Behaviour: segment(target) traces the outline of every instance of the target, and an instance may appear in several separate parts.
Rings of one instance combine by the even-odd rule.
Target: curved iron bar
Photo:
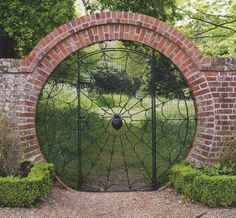
[[[129,178],[128,167],[126,160],[124,146],[123,142],[120,136],[120,142],[122,151],[123,159],[125,168],[126,178],[127,176],[127,181],[129,189],[131,189],[130,180]]]
[[[184,143],[184,140],[182,140],[181,132],[182,132],[183,127],[182,127],[185,123],[186,120],[182,120],[182,121],[179,126],[178,129],[178,138],[180,143]],[[186,128],[186,131],[188,131],[188,128]]]
[[[168,121],[166,118],[163,123],[162,119],[161,122],[161,132],[164,138],[166,138],[166,133],[165,135],[164,129],[165,123],[169,122]]]
[[[180,120],[182,121],[178,128],[178,134],[177,134],[180,141],[180,143],[185,143],[186,137],[183,141],[182,138],[180,135],[180,131],[183,129],[181,128],[183,123],[187,120],[187,124],[188,122],[189,117],[188,113],[188,109],[186,103],[186,101],[183,102],[185,102],[186,112],[187,117],[183,116],[180,111],[179,106],[180,108],[179,100],[178,102],[178,112],[181,114],[182,118],[183,119],[165,119],[163,123],[162,121],[161,128],[161,130],[164,137],[166,137],[165,133],[164,132],[164,127],[167,122],[171,120]],[[169,156],[169,160],[172,152],[173,151],[170,151]],[[188,131],[188,126],[187,129],[186,131]],[[186,132],[185,136],[187,134]],[[163,113],[163,110],[162,111]]]
[[[107,113],[111,115],[114,115],[108,112],[107,111],[109,110],[105,110],[102,106],[95,102],[87,95],[83,92],[82,91],[80,92],[95,104],[106,113]]]
[[[126,110],[127,112],[126,107],[132,98],[132,97],[136,97],[132,95],[130,95],[128,99],[121,109],[119,113],[119,115],[124,114],[122,112],[124,108],[126,113]],[[147,62],[147,64],[141,76],[140,77],[142,80],[144,79],[142,79],[145,74],[147,68],[149,64]],[[148,94],[145,96],[146,97]]]
[[[67,139],[70,139],[73,133],[72,128],[71,130],[71,125],[69,124],[71,124],[70,120],[68,120],[66,121],[70,123],[68,123],[69,125],[67,126],[70,126],[70,130],[69,133],[67,137]],[[73,110],[70,104],[68,104],[69,109],[72,113]]]
[[[61,166],[62,170],[61,172],[57,172],[59,175],[63,173],[66,169],[66,165],[67,166],[72,162],[77,160],[77,156],[74,156],[74,158],[69,159],[69,162],[66,162],[63,166],[62,168]]]
[[[62,151],[60,147],[58,148],[54,146],[54,150],[57,150],[53,152],[51,150],[51,152],[53,155],[52,159],[50,156],[49,160],[53,160],[54,164],[55,162],[55,160],[59,160],[59,163],[60,169],[58,169],[58,165],[56,165],[57,173],[60,174],[65,170],[66,165],[69,165],[66,162],[66,157],[64,153]],[[61,159],[62,157],[62,161]],[[57,158],[58,157],[60,158]]]
[[[125,68],[125,72],[127,69],[129,57],[128,54],[130,53],[126,52],[125,65],[124,70]]]
[[[125,134],[125,136],[129,144],[132,148],[136,156],[140,162],[140,163],[146,172],[150,179],[152,179],[152,176],[151,175],[144,164],[144,162],[140,157],[137,152],[135,148],[135,146],[133,146],[133,145],[130,141],[128,136]]]
[[[55,102],[54,104],[54,99],[51,99],[51,102],[53,107],[53,111],[55,114],[56,109]],[[49,130],[45,128],[47,127],[45,123],[44,123],[44,127],[45,125],[44,129],[46,132],[45,136],[46,134],[46,139],[48,142],[47,138],[48,134],[47,136],[48,131]],[[46,121],[46,117],[49,119],[47,120],[48,122],[52,119],[54,118],[50,116],[49,118],[44,114],[45,115],[44,118],[44,122],[47,122]],[[53,135],[54,138],[53,139],[54,142],[56,135]],[[46,109],[45,112],[46,114]]]
[[[182,151],[186,144],[187,137],[188,133],[188,129],[189,129],[187,125],[187,127],[185,133],[184,140],[180,149],[179,148],[179,152],[175,155],[175,159],[173,160],[172,161],[170,156],[169,155],[170,165],[169,170],[170,168],[173,164],[174,163],[178,160],[177,159]],[[187,124],[188,125],[188,121]]]
[[[83,109],[81,108],[82,111],[86,111],[88,113],[92,108],[93,104],[94,103],[90,101],[90,107],[85,109],[84,107]]]
[[[151,107],[147,108],[143,108],[145,109],[138,111],[140,112],[136,112],[131,114],[130,111],[129,109],[128,113],[130,116],[131,117],[136,115],[147,111],[151,109]]]
[[[119,113],[120,117],[121,116],[126,112],[129,111],[133,108],[138,104],[141,102],[139,101],[141,101],[150,94],[146,94],[145,96],[140,99],[138,99],[138,101],[131,107],[122,113]],[[127,105],[127,104],[126,103],[126,105]],[[125,107],[126,107],[126,106],[125,105]]]
[[[163,112],[164,108],[164,107],[167,102],[164,102],[160,105],[162,105],[161,110],[162,115],[166,121],[167,120],[169,119],[165,116],[164,110]]]
[[[107,48],[107,43],[106,42],[102,42],[98,44],[101,51],[102,50],[106,50]]]
[[[142,141],[144,140],[140,138],[132,131],[131,131],[126,122],[125,120],[125,122],[126,126],[129,132],[138,139],[145,145],[147,146],[147,148],[151,149],[150,145],[149,145],[144,141]],[[164,159],[165,159],[158,151],[157,153],[158,155]]]
[[[96,132],[96,131],[101,129],[101,127],[104,127],[105,123],[103,123],[104,125],[100,125],[100,126],[98,126],[97,128],[94,129],[92,129],[92,132]],[[94,140],[93,137],[91,136],[91,139],[93,139]],[[94,123],[99,123],[95,121]],[[89,126],[87,126],[89,128]],[[104,131],[103,133],[105,133]],[[105,129],[106,129],[106,128]],[[106,130],[105,130],[106,131]],[[97,141],[97,140],[96,140]]]
[[[103,95],[102,96],[101,94],[102,98],[109,109],[111,109],[112,112],[114,116],[115,113],[116,115],[116,113],[112,108],[112,106],[111,108],[109,104]]]
[[[110,124],[110,121],[109,121],[104,131],[96,138],[95,139],[94,141],[98,141],[102,136],[104,136],[105,133],[107,133],[107,130]],[[82,151],[85,152],[91,147],[91,146],[92,145],[88,146],[87,146],[85,150]],[[100,146],[99,145],[99,147],[100,147]]]
[[[107,47],[106,52],[117,51],[122,51],[134,53],[138,54],[144,57],[146,57],[150,59],[153,57],[149,54],[144,53],[136,50],[124,48],[108,48]],[[84,59],[87,59],[88,57],[104,52],[100,50],[96,50],[98,51],[89,52],[91,53],[86,54],[78,59],[78,61],[80,61]],[[138,63],[140,63],[139,61]]]
[[[110,52],[104,51],[104,55],[108,58],[114,60],[118,60],[125,57],[126,56],[126,52],[121,50],[119,51],[125,53],[123,54],[122,55],[117,57],[113,57],[107,54],[111,53],[112,55],[112,52],[118,52],[116,51],[108,51]]]
[[[98,154],[97,155],[95,159],[94,163],[96,163],[99,158],[105,147],[107,142],[109,141],[110,135],[109,133],[108,136],[105,142],[102,146],[102,148]],[[95,165],[95,164],[93,164],[87,173],[85,177],[83,175],[83,180],[82,184],[84,184],[88,177]]]
[[[186,99],[185,98],[183,99],[178,99],[178,101],[177,105],[178,111],[180,115],[183,119],[187,119],[186,118],[182,113],[180,109],[180,101],[183,100],[184,100],[186,106]]]
[[[70,105],[76,102],[76,101],[78,97],[77,96],[70,102],[68,102],[60,99],[56,99],[56,101],[66,104]],[[51,99],[53,99],[52,97]],[[56,95],[55,96],[56,98]]]
[[[107,73],[109,74],[109,69],[108,68],[106,56],[106,52],[102,50],[103,54],[104,52],[103,58],[104,60]],[[108,109],[109,107],[112,111],[114,115],[116,113],[112,110],[112,106],[111,108],[110,106],[107,102],[103,95],[102,96],[102,97],[104,101],[108,107]],[[114,103],[114,98],[113,101]]]
[[[149,112],[151,108],[147,106],[143,100],[151,93],[146,93],[143,97],[139,98],[131,94],[126,97],[123,101],[123,93],[119,92],[119,99],[117,103],[113,92],[110,93],[111,99],[111,103],[99,92],[95,99],[86,94],[86,86],[84,91],[79,91],[89,100],[89,107],[82,109],[84,114],[83,123],[92,132],[89,143],[90,145],[85,147],[82,152],[87,161],[90,166],[88,170],[82,178],[83,187],[89,187],[94,190],[99,189],[95,186],[86,184],[86,181],[89,177],[95,166],[98,166],[98,161],[106,146],[112,136],[113,140],[111,147],[109,165],[107,168],[107,177],[105,182],[97,181],[107,190],[118,185],[124,187],[126,186],[115,182],[110,183],[110,176],[112,171],[117,170],[122,170],[126,175],[129,190],[138,189],[147,186],[146,182],[147,178],[139,179],[133,181],[129,174],[130,169],[140,163],[147,175],[152,179],[150,173],[144,163],[152,155],[151,151],[146,154],[142,160],[136,149],[141,144],[151,150],[151,145],[146,142],[146,137],[145,133],[149,134],[150,122],[150,116]],[[127,69],[129,61],[139,65],[146,64],[144,68],[138,67],[142,74],[137,78],[141,79],[142,85],[146,84],[147,74],[150,67],[150,61],[154,57],[150,54],[131,49],[119,48],[108,48],[106,43],[99,44],[100,49],[78,57],[79,68],[80,66],[88,76],[91,82],[93,78],[89,69],[89,64],[94,64],[104,60],[108,72],[107,60],[113,60],[126,59],[122,66],[124,67],[126,75],[133,78],[132,74],[128,74]],[[170,146],[164,154],[164,157],[160,152],[156,152],[163,161],[163,165],[168,165],[163,173],[158,175],[160,177],[165,174],[174,162],[176,161],[188,142],[189,124],[190,120],[195,120],[193,115],[189,115],[188,106],[186,98],[178,99],[177,106],[178,113],[180,117],[171,118],[165,112],[165,106],[172,100],[159,98],[155,91],[155,96],[158,101],[155,105],[161,111],[162,117],[156,121],[161,121],[161,133],[163,138],[170,138],[165,133],[165,126],[170,121],[182,121],[178,127],[178,141],[183,145],[176,150],[174,146]],[[122,116],[122,120],[126,127],[126,131],[117,134],[112,132],[109,128],[112,116],[116,113],[117,107],[120,107],[117,113]],[[120,147],[124,166],[117,166],[112,167],[113,157],[114,153],[119,151],[115,147],[116,142]],[[56,157],[61,158],[60,166],[64,166],[65,170],[72,160],[72,157],[68,163],[66,156],[63,152],[63,145],[57,153]],[[126,151],[132,150],[137,158],[137,162],[131,164],[126,161]],[[55,114],[55,103],[53,98],[60,94],[61,90],[66,86],[62,83],[58,93],[53,93],[54,95],[46,99],[47,109],[50,101],[53,106]],[[72,113],[77,96],[70,102],[60,99],[55,100],[66,105]],[[93,120],[93,127],[89,123],[89,113],[95,113],[102,118],[103,122],[99,125],[101,121]],[[96,142],[98,145],[98,152],[95,157],[90,157],[87,152]],[[66,120],[70,127],[67,138],[73,137],[74,126],[70,125],[73,120],[73,116]],[[57,140],[54,134],[54,138],[49,141],[51,145],[46,147],[51,148]],[[99,129],[105,128],[99,136],[93,137]],[[180,132],[187,121],[183,139]],[[186,114],[181,111],[182,99],[184,102]],[[122,136],[126,137],[129,147],[125,147]],[[129,140],[128,133],[135,137],[134,143]],[[98,56],[95,61],[88,61],[93,55]],[[99,97],[105,103],[105,107],[98,103]],[[100,139],[105,134],[107,134],[101,144],[97,143]],[[145,61],[134,58],[138,55],[145,58]],[[139,119],[135,117],[143,114],[144,119]],[[132,111],[136,106],[140,107],[138,111]],[[46,109],[44,109],[45,114],[44,125],[46,125]],[[138,130],[140,134],[131,130],[134,128]],[[130,105],[131,99],[135,99],[135,102]],[[136,127],[138,123],[142,124],[141,128]],[[107,125],[103,119],[108,119]],[[44,132],[47,133],[47,128],[44,127]],[[142,186],[139,182],[139,180],[144,182]],[[94,110],[93,111],[93,106],[97,106]],[[131,121],[126,121],[127,117]],[[119,55],[114,56],[115,52]],[[165,156],[167,152],[168,157]],[[72,152],[70,150],[66,152]],[[140,187],[136,187],[140,184]]]
[[[99,54],[100,55],[101,53],[101,56],[97,59],[93,61],[90,62],[86,61],[88,62],[83,62],[87,59],[86,58],[80,59],[78,59],[79,64],[82,66],[86,65],[85,66],[86,69],[86,66],[92,65],[97,63],[101,61],[103,59],[103,55],[104,55],[101,51],[97,51],[97,53],[93,55],[95,55]],[[92,54],[91,56],[93,56]],[[82,55],[81,57],[83,57]]]
[[[49,102],[49,98],[46,98],[46,103],[44,109],[44,113],[43,120],[44,118],[43,124],[44,122],[43,128],[44,126],[44,130],[46,133],[46,111],[48,107]],[[50,96],[54,88],[54,84],[48,95],[49,96]]]
[[[115,107],[116,107],[115,101],[114,98],[114,93],[112,91],[111,94],[113,103],[112,106]]]
[[[145,53],[138,51],[141,53],[133,52],[133,51],[132,49],[129,53],[128,51],[128,55],[131,60],[135,63],[139,64],[150,63],[150,62],[152,59],[152,54]],[[146,60],[142,62],[139,61],[141,60],[138,61],[133,58],[130,54],[134,54],[139,55],[142,53],[144,58],[145,56],[146,58]]]
[[[113,156],[115,152],[115,146],[116,136],[114,136],[113,139],[112,147],[111,150],[110,155],[111,153],[110,157],[108,171],[106,183],[105,189],[107,190],[109,186],[109,183],[110,173],[112,169],[111,165],[112,167],[112,164]]]
[[[181,146],[181,148],[177,154],[176,155],[175,159],[171,161],[168,168],[161,174],[158,176],[160,177],[164,174],[172,167],[175,162],[176,164],[177,159],[182,151],[184,147],[185,146]]]
[[[48,96],[47,98],[53,98],[60,94],[60,93],[63,89],[64,88],[64,84],[62,84],[60,83],[61,86],[57,92],[53,95]],[[55,82],[52,83],[54,83],[54,87],[57,88],[58,86],[59,85]]]
[[[119,102],[118,106],[120,106],[121,108],[122,98],[123,94],[120,90],[119,98]]]

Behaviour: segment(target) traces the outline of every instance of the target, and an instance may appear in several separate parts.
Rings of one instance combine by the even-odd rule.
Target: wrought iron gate
[[[80,51],[68,58],[67,62],[58,69],[49,81],[42,94],[37,113],[37,129],[42,151],[49,162],[54,163],[59,176],[67,185],[77,190],[100,191],[119,191],[156,189],[165,183],[168,179],[168,171],[174,163],[184,159],[191,145],[195,130],[195,113],[193,101],[178,70],[165,59],[160,62],[161,55],[149,49],[144,50],[138,45],[125,47],[119,42],[106,42]],[[69,76],[64,73],[71,70]],[[162,66],[164,62],[170,67]]]

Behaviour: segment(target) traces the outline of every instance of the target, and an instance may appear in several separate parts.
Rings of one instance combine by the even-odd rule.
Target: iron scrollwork
[[[37,113],[37,129],[42,151],[47,160],[55,164],[57,173],[66,184],[74,189],[88,191],[123,191],[156,189],[167,181],[170,167],[177,162],[184,159],[191,145],[195,130],[196,119],[194,105],[190,95],[186,95],[185,90],[181,89],[172,96],[163,96],[163,84],[158,83],[162,80],[157,63],[158,53],[149,50],[145,51],[135,48],[126,48],[119,42],[101,43],[101,44],[90,49],[85,48],[70,57],[70,66],[76,66],[75,79],[68,82],[58,82],[57,77],[51,79],[42,94]]]

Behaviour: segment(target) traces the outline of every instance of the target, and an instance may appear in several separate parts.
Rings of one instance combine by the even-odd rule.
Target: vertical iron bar
[[[78,136],[78,175],[77,188],[78,190],[82,190],[83,177],[82,170],[82,155],[81,138],[81,106],[80,89],[81,91],[80,82],[80,71],[79,54],[79,50],[77,53],[77,63],[78,67],[77,76],[77,94],[78,104],[77,108],[78,124],[78,128],[77,132]]]
[[[156,158],[157,160],[156,153],[156,86],[156,76],[157,78],[156,71],[156,61],[155,52],[153,49],[152,54],[151,73],[151,95],[152,113],[152,187],[153,189],[157,188],[157,167]]]

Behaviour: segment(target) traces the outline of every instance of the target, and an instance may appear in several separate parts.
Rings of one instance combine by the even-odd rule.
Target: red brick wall
[[[15,118],[24,147],[24,151],[25,157],[30,158],[35,161],[43,160],[43,156],[40,151],[35,128],[35,118],[38,98],[42,89],[48,78],[58,64],[64,60],[68,55],[83,47],[90,45],[97,42],[111,40],[128,40],[138,42],[151,47],[162,53],[169,58],[179,68],[187,82],[193,94],[197,110],[198,122],[196,135],[193,147],[187,159],[199,165],[214,163],[222,150],[224,140],[234,132],[236,117],[235,109],[236,91],[236,59],[213,59],[203,56],[194,44],[175,29],[167,24],[154,18],[140,14],[123,12],[104,12],[97,14],[93,14],[81,17],[71,22],[61,26],[42,39],[40,43],[35,47],[26,59],[22,60],[0,59],[0,106],[4,106]]]

